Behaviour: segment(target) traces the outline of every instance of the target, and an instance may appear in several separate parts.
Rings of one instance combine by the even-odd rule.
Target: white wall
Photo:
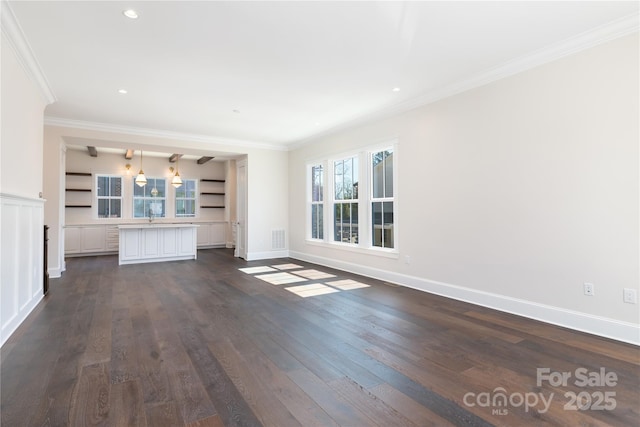
[[[43,158],[42,139],[43,113],[46,103],[41,96],[39,89],[30,79],[19,61],[17,53],[3,36],[1,43],[1,108],[0,157],[0,241],[0,345],[2,345],[42,298],[43,268],[43,215],[44,201],[38,196],[42,189],[42,168]]]
[[[2,185],[2,191],[26,197],[39,198],[39,194],[42,190],[42,176],[43,155],[42,142],[44,102],[37,87],[33,84],[19,62],[15,52],[4,37],[2,43],[2,127],[1,132],[2,148],[0,160],[0,181]]]
[[[640,344],[639,306],[622,303],[622,288],[639,289],[639,180],[638,37],[636,33],[511,77],[390,118],[318,139],[291,152],[289,161],[291,252],[293,256],[379,277],[421,289]],[[398,216],[400,253],[398,258],[386,258],[310,245],[305,238],[305,186],[305,162],[394,138],[399,141]],[[583,282],[595,283],[595,297],[583,296]],[[411,264],[405,264],[405,256],[411,256]]]
[[[288,182],[288,166],[287,153],[277,151],[263,152],[258,156],[248,156],[247,169],[248,195],[248,224],[247,259],[251,260],[287,256],[287,248],[280,250],[272,247],[272,231],[277,230],[285,230],[285,237],[288,233],[289,223],[288,209],[289,203]]]

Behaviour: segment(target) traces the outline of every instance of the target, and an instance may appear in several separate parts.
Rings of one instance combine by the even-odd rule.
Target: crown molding
[[[86,121],[45,116],[44,121],[44,125],[95,131],[116,133],[130,135],[158,138],[179,140],[193,142],[231,146],[235,148],[249,148],[270,150],[277,151],[288,151],[288,147],[284,145],[273,144],[251,141],[216,137],[157,129],[153,129]]]
[[[42,70],[24,34],[10,6],[5,0],[0,0],[0,24],[2,33],[12,47],[15,52],[19,62],[27,74],[38,87],[43,98],[48,105],[55,102],[56,98],[45,75]]]
[[[542,48],[520,57],[479,73],[467,79],[456,82],[447,86],[430,91],[405,101],[353,119],[347,122],[305,139],[288,145],[290,150],[295,149],[316,141],[320,138],[375,120],[382,119],[420,107],[528,70],[613,40],[640,31],[640,14],[636,12],[579,34],[549,46]]]

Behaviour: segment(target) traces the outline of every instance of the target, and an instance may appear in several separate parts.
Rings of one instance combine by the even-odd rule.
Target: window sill
[[[398,249],[388,249],[373,247],[364,247],[352,245],[344,243],[334,242],[329,242],[318,240],[306,239],[306,243],[309,245],[335,249],[358,253],[383,257],[387,258],[398,259],[400,255]]]

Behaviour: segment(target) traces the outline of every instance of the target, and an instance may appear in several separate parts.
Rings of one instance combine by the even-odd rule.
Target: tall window
[[[358,224],[358,157],[355,156],[334,162],[334,241],[354,244],[358,244],[359,239]]]
[[[195,217],[196,195],[196,180],[187,180],[185,179],[180,187],[176,188],[175,195],[176,217]]]
[[[133,202],[134,208],[134,218],[146,218],[165,217],[166,187],[166,181],[162,178],[147,178],[147,184],[141,187],[133,182],[134,192]]]
[[[372,246],[387,248],[394,248],[394,204],[393,181],[393,149],[389,149],[371,153],[371,165],[372,169],[371,178],[371,199],[372,227],[371,231],[372,239]]]
[[[122,214],[121,210],[122,206],[122,178],[120,177],[103,175],[96,175],[96,188],[98,212],[97,213],[98,218],[121,218]]]
[[[323,239],[324,235],[323,230],[324,226],[323,215],[324,208],[323,199],[324,182],[323,165],[315,165],[311,167],[311,237],[314,239]]]

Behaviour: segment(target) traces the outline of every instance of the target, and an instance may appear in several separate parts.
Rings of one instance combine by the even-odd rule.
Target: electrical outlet
[[[407,264],[407,265],[411,264],[411,256],[407,255],[405,257],[405,264]]]
[[[637,293],[635,289],[625,288],[623,290],[623,299],[624,303],[635,304],[637,304]]]
[[[594,296],[594,285],[591,283],[584,283],[584,294],[588,296]]]

